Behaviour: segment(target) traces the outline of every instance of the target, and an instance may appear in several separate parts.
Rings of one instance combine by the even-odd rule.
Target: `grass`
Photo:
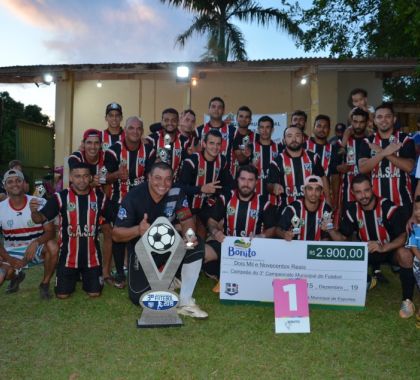
[[[39,299],[37,285],[41,276],[41,267],[30,270],[18,293],[11,295],[4,294],[5,286],[0,289],[0,309],[2,313],[0,325],[0,379],[138,379],[299,379],[303,378],[332,379],[379,378],[383,379],[418,378],[420,370],[419,355],[420,330],[416,329],[414,319],[403,320],[398,317],[400,302],[399,278],[385,269],[385,275],[391,280],[391,284],[381,285],[369,293],[367,307],[365,311],[311,310],[311,334],[274,334],[274,321],[273,308],[269,306],[221,304],[216,295],[210,291],[214,283],[206,278],[201,278],[195,295],[198,302],[209,314],[209,320],[202,321],[184,318],[185,324],[182,328],[137,329],[135,324],[141,310],[129,302],[126,291],[106,287],[102,297],[94,300],[88,299],[79,286],[76,293],[69,300],[44,302]]]

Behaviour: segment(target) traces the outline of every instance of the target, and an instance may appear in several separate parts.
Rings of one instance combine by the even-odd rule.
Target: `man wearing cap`
[[[155,157],[155,153],[152,144],[144,143],[142,139],[143,133],[143,122],[137,117],[128,117],[124,130],[125,138],[111,146],[105,153],[105,166],[107,170],[107,183],[112,184],[111,192],[106,206],[105,217],[106,222],[112,226],[115,222],[120,204],[130,190],[135,186],[145,181],[147,173],[154,161]],[[125,244],[121,243],[117,243],[112,241],[112,251],[117,272],[114,285],[119,288],[125,288],[125,283],[124,264]],[[104,251],[103,269],[105,282],[112,284],[113,280],[110,275],[111,257],[106,256],[107,251]]]
[[[70,169],[77,163],[83,162],[89,165],[90,171],[93,178],[92,186],[100,186],[99,179],[100,174],[104,167],[104,153],[101,148],[101,143],[102,135],[101,131],[94,129],[89,129],[84,132],[83,136],[82,145],[83,149],[79,151],[74,152],[69,156],[68,160],[68,164]]]
[[[346,129],[346,125],[343,123],[337,123],[335,126],[334,130],[335,134],[328,140],[329,143],[334,145],[335,144],[344,137],[343,136],[343,135]]]
[[[276,231],[276,235],[288,241],[294,240],[308,240],[315,241],[323,239],[324,240],[328,239],[328,234],[321,230],[321,224],[323,220],[328,219],[328,223],[331,223],[332,208],[321,197],[323,190],[323,182],[319,176],[312,175],[305,178],[304,185],[304,194],[303,198],[298,199],[287,206],[282,213]]]
[[[105,151],[110,148],[110,146],[124,138],[124,131],[121,126],[122,118],[123,118],[122,109],[121,105],[115,102],[109,103],[106,108],[105,119],[108,125],[107,129],[103,130],[101,138],[102,146],[102,150]]]
[[[49,287],[50,280],[55,270],[58,249],[57,245],[54,241],[55,235],[54,223],[37,223],[32,220],[31,215],[30,202],[35,199],[41,204],[46,202],[45,200],[25,194],[25,183],[23,173],[15,169],[10,169],[4,175],[3,180],[3,184],[8,194],[8,198],[0,203],[0,229],[4,236],[4,246],[0,245],[0,258],[10,264],[15,270],[19,270],[28,265],[35,265],[43,262],[44,268],[44,273],[43,278],[39,286],[39,290],[41,298],[47,300],[51,298]],[[21,270],[16,277],[11,281],[6,291],[8,293],[16,292],[19,288],[19,283],[24,280],[25,274]]]
[[[323,168],[320,162],[319,156],[314,153],[303,148],[303,132],[297,125],[291,125],[285,129],[284,134],[285,150],[279,154],[270,164],[267,186],[269,192],[278,197],[281,201],[280,207],[284,208],[286,205],[291,203],[304,195],[304,179],[311,175],[316,175],[322,178],[324,194],[328,203],[330,198],[328,182]]]

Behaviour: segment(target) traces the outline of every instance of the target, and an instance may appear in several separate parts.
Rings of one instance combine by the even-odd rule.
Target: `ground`
[[[219,302],[217,295],[211,292],[214,282],[202,276],[195,295],[198,303],[209,313],[209,320],[194,320],[184,316],[185,325],[179,328],[137,329],[135,324],[141,310],[129,302],[127,292],[106,286],[102,298],[91,300],[83,293],[79,286],[75,295],[68,300],[43,302],[39,299],[37,287],[41,277],[41,268],[30,269],[18,293],[10,295],[4,294],[5,284],[0,290],[0,308],[2,315],[0,326],[0,378],[5,379],[255,379],[294,379],[311,378],[320,379],[393,378],[419,378],[420,329],[416,329],[414,318],[403,320],[399,318],[400,292],[398,277],[386,269],[385,273],[392,283],[381,285],[369,292],[366,309],[362,311],[350,311],[313,309],[310,314],[311,334],[274,335],[274,316],[272,306],[242,305],[226,305]],[[419,298],[416,290],[416,304],[420,305]]]

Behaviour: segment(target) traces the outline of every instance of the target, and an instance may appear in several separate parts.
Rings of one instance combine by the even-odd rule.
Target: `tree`
[[[162,3],[166,3],[173,6],[181,7],[187,11],[195,14],[192,25],[184,32],[177,37],[176,41],[181,47],[185,46],[187,40],[195,33],[202,35],[206,35],[208,39],[207,50],[204,57],[221,62],[225,62],[230,58],[236,60],[247,60],[247,55],[245,47],[246,43],[245,38],[239,27],[232,22],[234,20],[251,23],[255,22],[261,26],[267,26],[272,22],[278,29],[282,29],[295,38],[301,37],[302,33],[297,23],[291,20],[287,13],[275,8],[264,8],[256,1],[246,0],[161,0]]]
[[[9,94],[8,92],[0,92],[0,97],[2,106],[0,116],[1,118],[0,123],[1,127],[0,156],[1,162],[7,162],[15,158],[16,150],[16,126],[18,118],[44,125],[48,125],[50,121],[48,116],[41,114],[41,108],[35,105],[29,105],[25,107],[23,103],[15,101]]]
[[[296,44],[303,47],[305,51],[330,51],[330,56],[339,58],[352,57],[420,57],[420,0],[313,0],[311,8],[305,10],[301,9],[297,3],[289,6],[289,13],[294,20],[301,23],[306,30]],[[418,72],[410,76],[384,79],[385,96],[395,101],[418,101],[420,97],[420,73]]]

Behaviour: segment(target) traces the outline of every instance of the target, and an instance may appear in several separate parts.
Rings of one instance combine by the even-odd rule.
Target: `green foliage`
[[[208,39],[207,49],[202,58],[223,62],[229,59],[238,60],[246,60],[247,56],[245,47],[246,43],[244,35],[241,31],[233,22],[234,19],[242,22],[253,23],[265,27],[273,23],[279,29],[283,30],[295,38],[301,37],[302,33],[297,23],[291,20],[287,13],[278,9],[270,7],[266,8],[262,7],[257,1],[247,0],[213,0],[209,1],[197,0],[161,0],[162,3],[166,3],[170,5],[183,8],[185,10],[194,14],[192,25],[184,32],[177,37],[177,42],[181,47],[185,46],[186,42],[193,34],[206,35]]]
[[[44,125],[46,125],[50,122],[49,117],[41,113],[41,108],[35,105],[29,105],[25,107],[23,103],[15,101],[9,94],[8,92],[0,92],[0,97],[2,106],[0,116],[1,133],[0,150],[0,158],[1,162],[7,162],[16,158],[16,128],[17,120],[22,119]]]

